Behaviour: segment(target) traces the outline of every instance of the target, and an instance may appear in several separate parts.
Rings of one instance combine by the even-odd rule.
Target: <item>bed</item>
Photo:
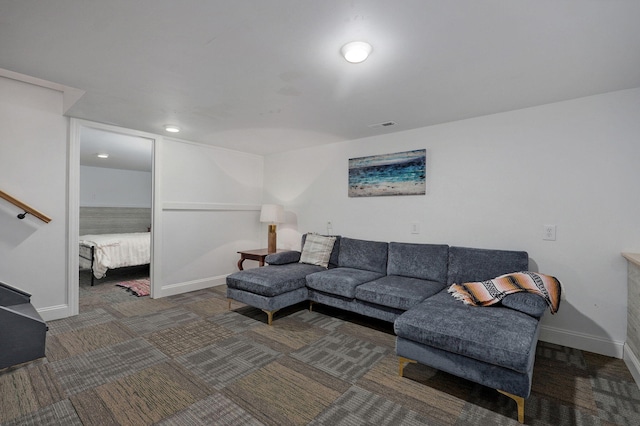
[[[81,269],[88,269],[92,270],[91,279],[92,287],[96,279],[103,278],[108,270],[129,266],[145,265],[150,263],[150,231],[151,221],[151,209],[134,207],[97,207],[81,206],[79,218],[79,265]]]
[[[79,264],[81,269],[89,269],[92,271],[91,282],[92,287],[94,284],[94,279],[100,279],[104,277],[109,269],[114,269],[123,267],[143,265],[150,263],[150,232],[138,232],[136,233],[104,234],[93,234],[83,235],[79,237]]]

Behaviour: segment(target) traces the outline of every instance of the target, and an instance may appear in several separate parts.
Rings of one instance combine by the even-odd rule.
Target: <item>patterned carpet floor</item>
[[[439,425],[517,425],[515,402],[493,390],[415,363],[406,367],[404,377],[399,377],[391,324],[316,305],[312,313],[302,304],[276,313],[273,327],[266,325],[266,315],[262,311],[233,302],[229,311],[223,286],[161,299],[138,298],[115,286],[115,282],[143,277],[147,270],[132,270],[121,276],[115,271],[92,287],[81,273],[80,316],[50,322],[45,359],[0,371],[0,425]],[[532,394],[525,404],[525,422],[530,425],[640,425],[640,391],[622,360],[542,342],[538,344]]]

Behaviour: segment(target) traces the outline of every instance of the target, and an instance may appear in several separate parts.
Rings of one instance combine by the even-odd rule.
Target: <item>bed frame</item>
[[[83,244],[79,244],[79,257],[90,261],[91,284],[93,287],[95,278],[94,271],[94,246],[87,246]]]

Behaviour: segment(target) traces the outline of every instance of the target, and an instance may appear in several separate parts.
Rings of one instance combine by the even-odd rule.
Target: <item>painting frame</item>
[[[348,168],[348,194],[349,198],[366,197],[391,196],[426,195],[426,149],[415,150],[353,158],[349,159]]]

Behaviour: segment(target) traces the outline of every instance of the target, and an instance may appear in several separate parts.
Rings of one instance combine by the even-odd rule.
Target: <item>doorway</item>
[[[71,119],[69,158],[69,245],[68,250],[69,306],[71,316],[79,313],[80,275],[80,266],[86,267],[91,265],[91,256],[86,260],[81,259],[80,254],[83,248],[80,236],[93,235],[94,239],[132,233],[139,237],[146,235],[148,243],[148,270],[151,298],[154,292],[154,245],[156,200],[155,169],[158,136],[108,125],[75,119]],[[141,256],[134,259],[124,259],[117,262],[141,264],[131,269],[132,274],[140,274],[140,268],[145,267]],[[107,275],[121,277],[128,268],[107,270]],[[102,269],[98,264],[96,276],[102,276]],[[94,278],[95,285],[100,285],[101,280]],[[82,280],[88,279],[92,275],[90,271]]]

